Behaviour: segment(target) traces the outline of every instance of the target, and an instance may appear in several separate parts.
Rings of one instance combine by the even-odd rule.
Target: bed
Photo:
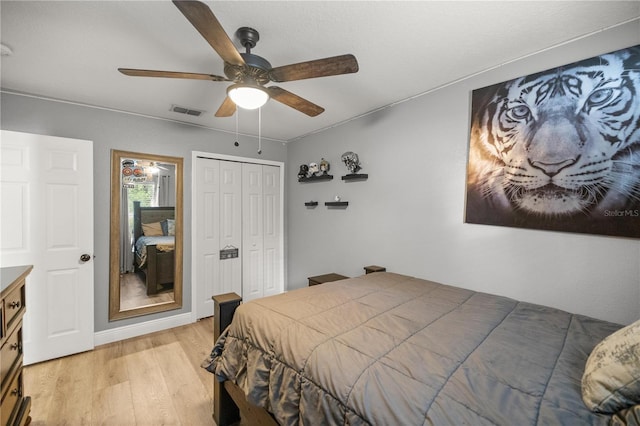
[[[171,221],[175,220],[175,207],[141,207],[139,202],[134,202],[134,247],[136,272],[142,274],[145,282],[147,295],[153,295],[173,284],[174,280],[174,267],[175,233],[171,229]]]
[[[551,308],[387,272],[379,272],[306,288],[241,304],[234,293],[214,296],[216,344],[203,366],[214,374],[214,418],[219,426],[238,421],[239,413],[248,424],[326,425],[493,425],[634,424],[640,417],[637,395],[640,378],[640,343],[620,355],[620,343],[609,339],[638,339],[640,321],[627,327]],[[613,392],[613,397],[600,398],[598,383],[620,375],[606,370],[611,362],[599,354],[612,344],[617,347],[614,363],[621,361],[635,378]],[[586,385],[598,403],[588,408],[582,396]],[[584,381],[586,367],[596,380]]]

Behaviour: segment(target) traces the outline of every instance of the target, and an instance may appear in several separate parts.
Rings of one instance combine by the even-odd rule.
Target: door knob
[[[80,260],[83,262],[86,262],[90,260],[91,258],[92,257],[88,254],[83,254],[80,256]]]

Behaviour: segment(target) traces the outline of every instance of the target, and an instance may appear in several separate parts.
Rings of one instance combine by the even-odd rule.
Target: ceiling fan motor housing
[[[272,68],[270,63],[265,59],[257,55],[249,53],[240,53],[246,65],[242,66],[233,65],[225,62],[224,72],[227,77],[237,83],[256,83],[262,85],[266,84],[270,81],[269,76],[269,72]]]
[[[235,32],[242,45],[246,48],[246,53],[240,53],[246,65],[235,65],[225,62],[224,72],[227,77],[237,83],[257,84],[262,85],[267,84],[270,80],[268,74],[272,67],[270,63],[262,57],[251,53],[251,48],[255,47],[259,39],[259,32],[253,28],[247,27],[241,27]]]

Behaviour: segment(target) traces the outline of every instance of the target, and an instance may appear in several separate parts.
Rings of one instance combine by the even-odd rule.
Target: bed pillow
[[[635,405],[617,413],[610,418],[609,426],[629,426],[636,425],[640,424],[640,405]]]
[[[166,219],[167,229],[167,233],[164,235],[174,236],[175,234],[175,220],[171,219]]]
[[[146,223],[148,224],[143,223],[142,226],[143,234],[146,236],[161,236],[163,235],[162,228],[160,222],[155,222],[153,223]]]
[[[640,320],[619,330],[607,337],[599,343],[588,357],[582,379],[582,397],[585,404],[591,411],[602,413],[614,413],[640,403]]]
[[[160,222],[162,230],[164,236],[174,236],[175,234],[175,221],[172,219],[166,219]]]

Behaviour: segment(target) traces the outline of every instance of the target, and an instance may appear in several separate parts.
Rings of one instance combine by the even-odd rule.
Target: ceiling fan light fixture
[[[227,89],[227,94],[232,101],[239,107],[245,109],[256,109],[261,107],[269,100],[269,95],[265,89],[256,85],[238,83],[231,86]]]

